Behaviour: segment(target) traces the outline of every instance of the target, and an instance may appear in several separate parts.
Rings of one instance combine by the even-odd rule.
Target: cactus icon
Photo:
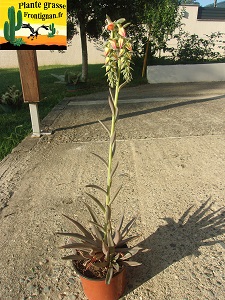
[[[53,23],[49,25],[49,29],[52,31],[49,33],[48,32],[48,37],[54,37],[56,30],[54,26],[54,23]]]
[[[11,43],[13,43],[15,40],[15,31],[18,31],[22,26],[22,14],[21,10],[18,10],[17,15],[17,25],[15,25],[15,8],[12,6],[8,8],[8,17],[9,21],[6,21],[4,24],[4,35],[5,39]]]

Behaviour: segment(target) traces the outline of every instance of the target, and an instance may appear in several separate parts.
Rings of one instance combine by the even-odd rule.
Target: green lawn
[[[71,66],[49,66],[39,67],[39,72],[41,96],[41,101],[39,105],[39,110],[40,118],[43,119],[51,110],[58,103],[65,97],[82,95],[91,93],[108,88],[105,75],[105,70],[99,63],[94,65],[89,65],[89,79],[87,83],[81,83],[76,86],[73,92],[67,90],[66,86],[61,84],[56,84],[57,79],[50,75],[53,73],[59,75],[64,74],[66,70],[77,72],[81,72],[81,65]],[[7,114],[0,110],[0,160],[2,160],[6,155],[10,153],[15,146],[27,135],[31,132],[31,125],[28,104],[24,104],[21,110],[10,113]],[[0,95],[6,92],[8,86],[15,85],[17,89],[21,90],[20,78],[18,69],[0,69]],[[133,75],[133,82],[129,85],[138,85],[146,82],[146,80],[141,78],[141,64],[139,62],[132,67],[134,68]]]

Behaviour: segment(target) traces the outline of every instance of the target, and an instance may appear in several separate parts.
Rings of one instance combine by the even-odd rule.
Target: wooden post
[[[39,78],[38,73],[38,66],[37,61],[36,50],[17,50],[18,61],[19,63],[20,76],[23,94],[24,103],[25,102],[29,103],[29,106],[31,118],[33,133],[32,137],[40,137],[41,134],[40,129],[40,124],[38,110],[38,103],[40,100]]]

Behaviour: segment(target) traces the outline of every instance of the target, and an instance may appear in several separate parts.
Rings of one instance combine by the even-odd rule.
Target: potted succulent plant
[[[66,232],[58,233],[70,237],[69,243],[59,248],[68,249],[73,249],[73,254],[62,258],[72,260],[75,268],[80,276],[84,291],[89,300],[115,300],[120,298],[124,291],[126,282],[125,271],[125,266],[136,266],[140,264],[130,259],[140,251],[146,251],[139,247],[128,247],[129,242],[138,237],[128,235],[129,232],[136,219],[135,216],[123,227],[124,215],[122,215],[117,225],[114,229],[111,221],[112,205],[120,190],[118,189],[115,195],[111,195],[112,179],[118,166],[118,163],[114,165],[113,160],[116,148],[116,123],[118,119],[118,103],[119,93],[122,87],[131,80],[131,66],[132,48],[130,40],[127,36],[125,28],[130,24],[123,25],[126,19],[120,19],[113,22],[107,15],[107,21],[106,30],[110,32],[110,35],[105,46],[105,62],[106,74],[109,85],[109,95],[108,99],[112,114],[110,130],[100,121],[101,124],[108,133],[109,137],[109,144],[108,161],[94,153],[107,167],[107,185],[105,189],[96,185],[88,185],[86,186],[103,191],[105,194],[105,201],[103,202],[91,194],[87,193],[88,197],[93,200],[103,214],[104,221],[101,223],[98,217],[91,207],[85,203],[92,219],[90,222],[90,229],[85,228],[81,223],[67,216],[64,216],[73,223],[78,231],[71,233]]]

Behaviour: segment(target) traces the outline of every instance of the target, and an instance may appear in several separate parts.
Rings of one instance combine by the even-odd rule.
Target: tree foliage
[[[129,30],[132,32],[139,32],[138,26],[141,22],[143,18],[145,5],[150,1],[148,0],[133,0],[132,3],[128,0],[121,1],[121,0],[110,1],[108,0],[68,0],[67,4],[68,10],[68,38],[71,39],[76,32],[75,27],[78,27],[80,31],[81,44],[82,50],[82,77],[83,81],[87,81],[88,71],[87,39],[96,39],[100,37],[103,33],[104,23],[105,25],[106,14],[110,16],[112,20],[118,19],[124,17],[126,21],[132,24]],[[151,0],[151,3],[156,3],[156,0]]]
[[[172,35],[176,28],[180,26],[182,16],[179,12],[179,8],[180,0],[159,0],[154,6],[150,1],[145,7],[145,11],[143,19],[143,23],[146,24],[147,32],[147,38],[145,54],[142,73],[142,77],[144,77],[146,69],[148,53],[150,52],[150,56],[156,55],[157,51],[160,57],[161,55],[161,51],[165,51],[167,48],[167,43]]]
[[[190,4],[199,5],[199,2],[195,0],[181,0],[181,2],[180,0],[181,4]]]
[[[150,2],[146,7],[145,12],[144,23],[147,24],[148,36],[150,40],[152,48],[153,54],[157,51],[161,52],[161,50],[166,50],[167,41],[172,35],[176,28],[181,24],[181,20],[182,16],[179,13],[179,7],[180,1],[176,0],[159,0],[156,6],[152,6]]]

